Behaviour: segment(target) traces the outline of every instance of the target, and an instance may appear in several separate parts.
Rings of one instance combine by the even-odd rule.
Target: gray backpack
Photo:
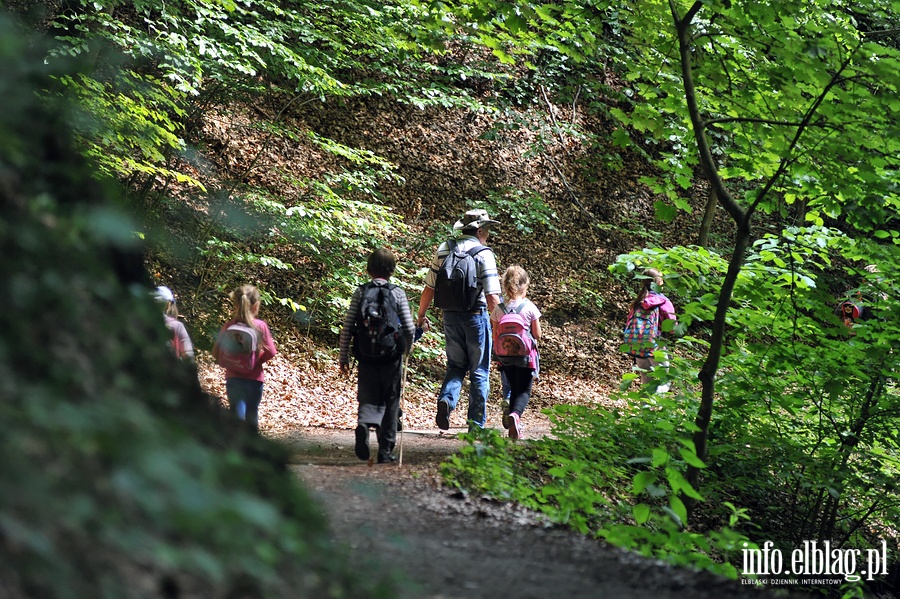
[[[362,295],[357,316],[357,322],[353,345],[353,352],[358,361],[363,363],[378,364],[388,363],[400,359],[405,351],[405,339],[402,334],[399,315],[399,307],[393,293],[395,286],[391,284],[377,285],[371,282],[361,286]]]
[[[467,251],[460,250],[455,242],[449,242],[453,244],[450,253],[446,256],[436,276],[434,302],[435,306],[444,310],[453,311],[470,311],[474,309],[482,290],[477,271],[475,256],[479,253],[490,248],[482,245],[476,246]]]

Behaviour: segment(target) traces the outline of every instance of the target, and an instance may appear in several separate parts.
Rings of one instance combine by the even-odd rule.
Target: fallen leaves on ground
[[[355,429],[357,412],[355,371],[350,377],[341,377],[336,364],[318,368],[290,354],[281,353],[265,365],[265,383],[262,403],[260,407],[260,430],[266,434],[275,437],[289,437],[296,429],[310,427]],[[540,410],[560,404],[595,405],[610,408],[617,404],[609,398],[610,382],[585,379],[565,374],[543,373],[535,386],[531,402],[523,420],[528,428],[549,431],[549,420]],[[443,379],[416,374],[407,377],[407,387],[402,400],[404,427],[408,430],[436,430],[434,420],[437,394]],[[227,406],[224,371],[214,363],[208,353],[200,352],[198,363],[200,382],[205,391],[219,398]],[[488,427],[501,428],[501,420],[499,375],[492,369],[492,389],[488,404]],[[466,400],[465,392],[458,407],[451,415],[451,429],[465,429]],[[416,369],[413,363],[410,368],[411,373]]]

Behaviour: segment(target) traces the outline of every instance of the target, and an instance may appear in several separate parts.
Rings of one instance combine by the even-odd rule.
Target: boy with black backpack
[[[378,463],[394,462],[393,450],[396,443],[398,414],[401,391],[401,372],[403,356],[409,352],[413,342],[415,329],[407,297],[403,289],[388,282],[396,267],[396,260],[390,249],[378,248],[370,255],[367,262],[367,272],[373,280],[358,287],[354,293],[340,333],[340,349],[339,366],[342,374],[350,375],[350,349],[358,362],[358,424],[355,430],[355,453],[360,460],[368,460],[370,456],[369,441],[369,428],[375,428],[378,442]]]

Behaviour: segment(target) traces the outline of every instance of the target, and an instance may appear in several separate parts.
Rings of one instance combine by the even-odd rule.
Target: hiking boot
[[[377,463],[381,464],[388,463],[392,463],[396,461],[396,457],[390,452],[385,452],[379,451],[377,458]]]
[[[369,429],[367,425],[363,424],[359,424],[356,428],[355,433],[355,455],[361,460],[368,460],[370,456],[369,443]]]
[[[509,420],[508,435],[510,439],[516,440],[522,437],[522,430],[519,413],[512,412],[509,416]]]
[[[437,412],[435,421],[439,429],[444,430],[448,430],[450,426],[449,421],[450,408],[449,403],[442,401],[438,401]]]
[[[501,421],[503,429],[508,429],[510,425],[510,405],[507,400],[503,400],[501,404],[502,410],[502,417]]]

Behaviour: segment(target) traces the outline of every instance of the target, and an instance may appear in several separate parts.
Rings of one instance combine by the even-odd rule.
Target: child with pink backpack
[[[506,303],[498,305],[491,314],[494,360],[508,380],[510,387],[508,430],[509,437],[515,440],[522,436],[521,417],[529,401],[533,384],[539,373],[539,357],[537,344],[541,336],[540,318],[542,313],[526,296],[530,280],[528,273],[520,266],[514,265],[507,268],[502,277],[501,283]]]
[[[630,306],[623,333],[623,350],[632,356],[642,384],[650,383],[652,379],[649,374],[657,365],[667,367],[668,361],[658,362],[654,356],[658,350],[662,349],[658,340],[662,334],[662,322],[666,320],[677,320],[673,303],[660,291],[665,283],[660,270],[649,268],[643,271],[643,282],[637,296]],[[669,391],[669,384],[663,384],[656,389],[657,394]]]
[[[258,411],[262,398],[264,382],[263,364],[271,359],[278,353],[269,328],[266,322],[258,318],[260,306],[260,293],[257,287],[252,285],[243,285],[232,292],[229,296],[233,305],[232,318],[222,328],[213,347],[213,356],[217,363],[225,369],[226,385],[226,393],[230,408],[241,420],[245,420],[254,430],[258,430]]]

